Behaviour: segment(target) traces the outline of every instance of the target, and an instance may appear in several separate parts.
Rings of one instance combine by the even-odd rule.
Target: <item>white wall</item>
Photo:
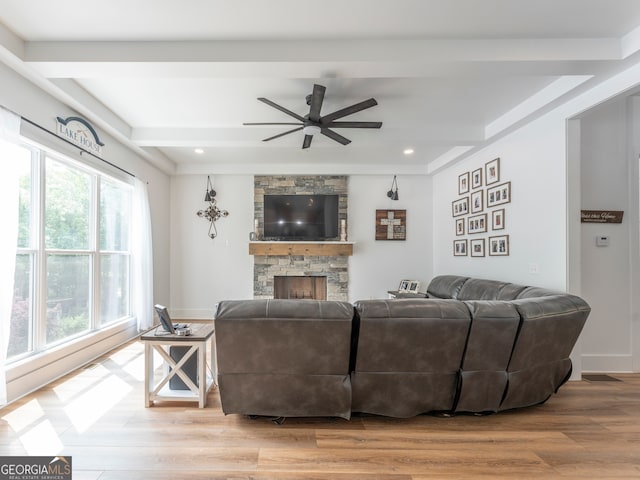
[[[434,274],[456,274],[495,279],[564,290],[566,278],[565,251],[566,237],[565,162],[564,155],[565,135],[564,122],[553,116],[547,115],[479,152],[460,164],[434,176],[434,233],[435,237]],[[511,202],[496,208],[505,208],[505,230],[456,237],[454,219],[451,213],[451,202],[462,197],[458,195],[458,175],[480,168],[493,159],[500,157],[500,183],[511,181]],[[453,257],[453,240],[460,238],[480,238],[503,234],[510,235],[510,255],[502,257],[488,256],[488,244],[486,257]],[[530,273],[531,265],[536,265],[538,273]],[[490,222],[490,209],[485,208]]]
[[[229,215],[215,222],[218,234],[214,240],[208,237],[209,221],[196,215],[197,211],[207,208],[204,199],[207,175],[173,176],[171,184],[171,271],[170,275],[171,297],[168,303],[171,314],[179,318],[212,318],[214,305],[222,299],[245,299],[253,297],[253,257],[248,254],[249,233],[253,230],[254,207],[253,202],[253,175],[219,175],[211,176],[219,209],[228,211]]]
[[[121,324],[96,333],[79,341],[66,344],[57,349],[31,357],[26,361],[14,362],[7,369],[7,387],[9,401],[14,400],[98,357],[138,334],[134,320],[125,324]],[[130,149],[97,128],[98,134],[105,144],[104,151],[105,159],[148,182],[154,242],[154,289],[158,297],[168,297],[169,287],[168,275],[169,265],[168,217],[169,201],[167,193],[169,189],[169,177],[136,155]],[[0,105],[50,130],[55,130],[55,120],[57,116],[65,117],[77,114],[66,105],[55,99],[4,65],[0,63]],[[52,144],[59,141],[50,136]]]
[[[349,261],[350,276],[349,287],[349,300],[353,301],[374,298],[387,298],[387,291],[396,289],[402,279],[420,280],[423,290],[432,276],[432,203],[431,178],[427,176],[397,176],[399,201],[392,201],[385,194],[391,188],[392,176],[352,175],[349,179],[349,212],[348,241],[355,241],[354,254]],[[375,209],[405,209],[407,216],[407,239],[403,241],[375,241]]]
[[[630,210],[630,168],[627,152],[627,103],[625,98],[593,110],[581,118],[581,156],[582,208],[590,210],[620,210],[625,211],[622,224],[582,224],[581,262],[582,270],[582,294],[592,307],[592,311],[582,336],[583,368],[588,371],[632,371],[631,338],[631,288],[630,224],[632,217]],[[595,240],[597,235],[607,235],[610,240],[610,247],[598,247]],[[634,177],[631,182],[638,183]]]
[[[216,302],[225,299],[253,298],[253,258],[248,252],[249,233],[254,229],[253,175],[212,175],[217,194],[218,206],[229,211],[229,216],[217,221],[218,237],[212,240],[207,237],[208,222],[196,216],[196,211],[205,207],[204,198],[206,175],[184,175],[173,177],[171,185],[171,287],[170,312],[177,318],[210,318]],[[348,240],[355,242],[354,255],[349,259],[350,281],[349,299],[387,298],[387,291],[397,288],[401,279],[416,279],[426,283],[431,277],[431,198],[430,179],[425,176],[398,176],[400,201],[392,201],[385,196],[391,185],[392,176],[352,175],[349,180]],[[407,241],[375,241],[375,209],[407,209]]]
[[[566,160],[576,155],[568,149],[592,149],[593,162],[606,162],[593,169],[591,184],[601,179],[605,184],[603,196],[617,188],[620,195],[638,199],[637,182],[638,169],[610,163],[608,156],[616,156],[631,144],[640,144],[636,127],[632,141],[621,138],[620,131],[630,130],[630,126],[619,123],[619,112],[612,116],[606,113],[593,131],[578,133],[583,140],[576,148],[574,140],[568,138],[568,126],[572,119],[593,114],[590,110],[637,86],[640,75],[640,65],[636,65],[604,82],[591,86],[581,94],[498,140],[490,146],[434,176],[434,275],[449,273],[499,279],[563,290],[571,286],[572,291],[596,306],[572,356],[574,363],[574,378],[579,378],[581,368],[590,371],[612,371],[614,365],[626,365],[623,370],[638,370],[640,350],[637,333],[640,329],[640,314],[629,312],[628,307],[617,305],[615,311],[605,312],[596,297],[603,294],[593,286],[583,285],[588,276],[599,275],[599,268],[606,268],[609,289],[621,286],[623,297],[618,300],[631,305],[636,313],[640,306],[635,294],[622,285],[632,280],[637,284],[638,278],[631,279],[629,267],[622,264],[621,258],[611,253],[598,253],[603,256],[612,255],[613,266],[605,267],[604,262],[591,266],[577,265],[585,256],[572,254],[583,249],[583,226],[576,219],[584,206],[574,201],[576,191],[567,191],[567,185],[580,190],[580,182],[568,181],[566,171],[576,172],[580,169]],[[503,258],[454,258],[451,253],[451,245],[454,238],[451,201],[457,197],[457,175],[477,168],[495,157],[501,157],[501,181],[512,180],[512,201],[507,208],[506,233],[511,234],[511,256]],[[616,236],[616,242],[620,242],[620,249],[629,252],[627,261],[639,256],[627,246],[639,244],[637,234],[628,241]],[[637,226],[638,207],[626,204],[634,214],[633,223]],[[581,281],[569,281],[571,276],[582,269]],[[537,264],[539,274],[529,274],[530,264]],[[611,314],[622,315],[611,323],[613,330],[609,332]],[[588,135],[598,135],[591,141],[584,139]],[[598,131],[605,123],[609,132]],[[626,190],[636,182],[634,193]],[[589,238],[596,232],[584,230]],[[608,319],[604,322],[599,320],[601,313]],[[633,152],[636,160],[639,148]],[[582,184],[582,190],[591,186]],[[598,140],[607,137],[603,144]]]

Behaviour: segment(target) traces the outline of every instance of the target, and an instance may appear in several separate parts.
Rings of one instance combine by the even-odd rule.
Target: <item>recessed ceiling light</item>
[[[203,154],[204,152],[204,150],[200,148],[196,148],[195,150],[194,148],[194,152],[197,154]]]
[[[410,155],[414,153],[414,150],[412,148],[408,148],[403,151],[403,153],[406,155]]]

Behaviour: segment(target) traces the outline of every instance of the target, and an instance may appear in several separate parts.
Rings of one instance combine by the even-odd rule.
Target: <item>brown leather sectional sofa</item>
[[[219,390],[224,413],[285,417],[330,416],[349,418],[353,412],[399,417],[408,417],[429,412],[461,412],[488,413],[538,404],[547,400],[571,375],[571,361],[569,356],[591,309],[582,298],[569,294],[497,281],[447,275],[436,277],[430,282],[425,299],[363,300],[352,305],[347,302],[295,300],[235,300],[219,302],[216,314],[216,348]]]

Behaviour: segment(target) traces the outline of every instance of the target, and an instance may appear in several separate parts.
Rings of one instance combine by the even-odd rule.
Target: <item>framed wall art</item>
[[[469,172],[466,172],[458,176],[458,192],[460,195],[469,192]]]
[[[485,241],[484,237],[479,239],[470,239],[470,253],[471,257],[485,257]]]
[[[456,226],[456,236],[460,236],[465,234],[465,219],[463,218],[459,218],[455,220]]]
[[[477,190],[479,191],[472,192],[470,196],[470,204],[471,202],[470,211],[472,213],[478,213],[482,212],[484,208],[483,205],[483,190]]]
[[[497,158],[485,164],[485,185],[490,185],[496,183],[500,181],[500,160],[501,159]]]
[[[495,236],[489,237],[489,256],[509,256],[509,235],[501,235],[499,236]]]
[[[375,240],[406,240],[406,210],[376,210]]]
[[[482,214],[468,217],[468,221],[467,230],[468,234],[483,233],[487,231],[487,214]]]
[[[463,197],[463,198],[456,200],[452,202],[452,216],[455,217],[469,213],[469,197]]]
[[[468,240],[465,239],[461,240],[454,240],[453,243],[453,255],[456,256],[467,256],[467,241]]]
[[[482,172],[482,168],[477,168],[479,169],[474,170],[471,175],[471,186],[473,190],[482,186],[482,179],[483,177]]]
[[[506,182],[504,183],[487,189],[487,207],[491,207],[511,202],[511,182]]]
[[[492,211],[492,230],[501,230],[505,228],[505,209],[500,209]]]

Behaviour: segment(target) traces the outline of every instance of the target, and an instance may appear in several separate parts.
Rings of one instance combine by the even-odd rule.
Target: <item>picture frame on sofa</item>
[[[411,281],[409,280],[401,280],[398,288],[398,292],[404,292],[408,291],[409,286]]]

